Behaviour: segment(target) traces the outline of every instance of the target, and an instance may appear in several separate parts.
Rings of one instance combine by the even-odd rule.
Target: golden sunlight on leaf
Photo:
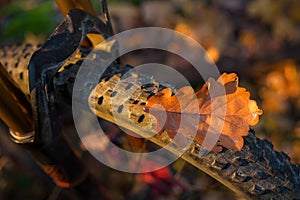
[[[229,74],[224,73],[217,81],[213,79],[209,79],[200,90],[195,93],[191,87],[187,86],[183,87],[173,96],[171,89],[167,88],[161,91],[156,95],[149,98],[144,108],[146,112],[152,114],[157,120],[157,130],[160,135],[164,131],[168,132],[169,137],[173,138],[179,134],[179,139],[175,143],[180,142],[184,143],[185,136],[189,135],[196,129],[197,133],[195,139],[201,144],[207,148],[212,147],[214,151],[220,151],[222,146],[235,151],[240,150],[243,146],[243,140],[242,136],[246,136],[249,130],[249,126],[257,124],[259,117],[262,113],[254,100],[250,100],[250,93],[244,88],[238,87],[238,79],[237,75],[233,73]],[[218,141],[210,141],[215,143],[212,144],[204,140],[206,136],[217,136],[221,133]],[[225,96],[211,96],[211,92],[214,95],[214,91],[218,90],[223,87],[225,91]],[[198,123],[194,125],[195,119],[199,119]]]

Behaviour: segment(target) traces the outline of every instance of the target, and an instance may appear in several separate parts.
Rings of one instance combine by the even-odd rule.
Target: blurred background
[[[187,35],[197,41],[204,47],[215,62],[221,72],[236,72],[240,78],[240,85],[248,89],[251,94],[251,98],[256,100],[264,112],[258,124],[254,129],[259,137],[271,140],[277,150],[283,151],[289,155],[293,163],[300,163],[300,42],[300,0],[173,0],[165,1],[121,0],[108,0],[108,4],[115,31],[119,32],[137,27],[150,26],[158,26],[176,30]],[[117,172],[103,166],[98,166],[99,171],[95,175],[100,181],[105,180],[103,187],[110,197],[114,199],[121,199],[125,198],[138,199],[148,198],[169,199],[239,199],[232,192],[198,170],[178,159],[173,165],[158,172],[154,173],[136,175]],[[63,19],[56,5],[54,0],[0,0],[0,45],[20,44],[30,42],[43,42],[47,37]],[[11,144],[8,138],[2,133],[0,137],[0,199],[22,199],[26,198],[45,199],[61,199],[60,190],[51,183],[28,156],[18,146]],[[123,63],[135,66],[146,61],[152,61],[164,63],[173,67],[184,74],[197,89],[197,79],[185,64],[172,55],[166,55],[162,52],[143,57],[140,52],[124,58]],[[94,8],[101,14],[100,0],[93,0]],[[3,124],[0,132],[7,132]],[[120,131],[114,127],[115,133]]]

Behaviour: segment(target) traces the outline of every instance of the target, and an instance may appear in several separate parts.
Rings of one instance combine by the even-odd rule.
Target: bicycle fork
[[[43,170],[53,181],[56,185],[62,188],[75,188],[81,190],[80,188],[95,188],[92,199],[101,197],[100,193],[97,194],[98,184],[92,181],[87,172],[86,168],[80,160],[74,153],[68,143],[64,138],[62,133],[59,133],[48,142],[43,142],[36,140],[35,136],[34,125],[29,97],[21,91],[21,90],[10,76],[1,63],[0,64],[0,89],[1,93],[0,98],[0,117],[6,124],[9,128],[10,132],[9,134],[11,138],[15,143],[20,145],[28,151],[32,155],[34,159]],[[86,196],[88,194],[81,194],[82,196]]]

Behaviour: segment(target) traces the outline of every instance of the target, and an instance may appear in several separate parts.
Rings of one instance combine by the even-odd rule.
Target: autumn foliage
[[[221,146],[234,151],[240,150],[243,146],[243,136],[248,135],[249,126],[256,125],[262,112],[254,100],[250,100],[250,93],[244,88],[238,87],[238,79],[237,75],[233,73],[229,74],[223,73],[217,81],[211,78],[204,84],[200,90],[196,92],[189,86],[183,87],[173,96],[170,88],[164,89],[147,100],[147,104],[144,106],[144,110],[154,116],[157,120],[157,130],[160,135],[165,130],[170,137],[175,139],[173,141],[183,147],[187,143],[186,136],[190,135],[195,136],[195,140],[208,149],[218,151],[222,150]]]

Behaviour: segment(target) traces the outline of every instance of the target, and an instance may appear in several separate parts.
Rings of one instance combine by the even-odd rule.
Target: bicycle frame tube
[[[7,124],[10,129],[10,134],[13,140],[18,143],[22,143],[33,142],[34,135],[33,126],[33,119],[31,109],[31,105],[29,99],[29,97],[25,95],[13,80],[0,62],[0,89],[1,93],[0,98],[0,118]]]

